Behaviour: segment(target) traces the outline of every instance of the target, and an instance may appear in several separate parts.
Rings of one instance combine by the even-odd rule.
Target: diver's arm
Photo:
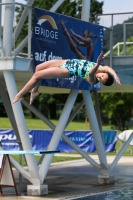
[[[89,79],[90,84],[96,84],[96,80],[97,81],[95,77],[95,73],[96,73],[98,69],[100,64],[101,64],[101,60],[102,61],[104,57],[102,53],[98,56],[97,62],[90,71],[89,74],[88,81]]]
[[[116,83],[121,85],[120,79],[119,78],[115,71],[110,67],[108,66],[101,66],[102,73],[103,72],[105,72],[111,74],[114,78],[116,82]]]

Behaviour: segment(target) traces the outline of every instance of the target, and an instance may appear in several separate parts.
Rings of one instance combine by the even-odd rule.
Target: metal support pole
[[[22,188],[22,175],[19,171],[19,193],[21,196]],[[19,157],[19,163],[22,167],[22,154],[20,154]],[[19,146],[20,146],[20,150],[22,150],[22,143],[20,143]]]
[[[70,114],[74,104],[77,96],[78,94],[78,90],[71,90],[70,94],[69,95],[63,110],[58,123],[56,127],[53,135],[48,147],[48,150],[56,149],[58,145],[60,139],[62,135],[64,130],[65,130],[66,124],[68,120]],[[54,155],[45,155],[45,157],[44,158],[41,166],[39,172],[41,180],[42,183],[47,173],[49,167],[51,163],[52,159]]]
[[[126,54],[126,24],[124,22],[123,27],[123,33],[124,35],[123,34],[124,40],[124,57]]]
[[[2,5],[0,5],[0,48],[1,46],[1,40],[2,30],[1,32],[2,28]],[[0,0],[0,3],[2,3],[2,0]]]
[[[118,42],[118,57],[120,54],[120,44]]]
[[[85,21],[89,21],[90,13],[90,7],[91,1],[89,0],[82,0],[82,14],[81,19]],[[104,140],[102,131],[102,127],[100,114],[100,110],[97,98],[96,94],[97,95],[96,93],[94,94],[96,105],[97,118],[98,122],[101,135],[102,141],[103,142]],[[106,160],[105,159],[104,162],[106,166],[105,169],[107,166]],[[90,123],[91,125],[92,127],[92,123]]]
[[[13,110],[17,125],[18,128],[19,126],[19,130],[20,136],[23,146],[24,149],[31,150],[32,148],[26,124],[22,108],[20,102],[18,102],[13,105]],[[29,170],[31,174],[31,182],[34,184],[39,184],[40,186],[40,183],[38,171],[37,165],[35,161],[35,159],[33,155],[26,155],[27,162],[29,169]],[[12,102],[13,99],[17,92],[17,90],[14,78],[12,72],[8,71],[4,72],[5,81],[8,89],[11,102]],[[32,177],[33,173],[35,175]]]
[[[29,8],[28,21],[28,57],[30,60],[31,56],[31,30],[32,16],[32,12],[31,8]]]
[[[16,47],[17,48],[13,50],[15,51],[12,52],[12,54],[15,58],[20,52],[27,44],[28,42],[29,36],[26,36],[22,42]],[[30,50],[28,54],[30,55]],[[32,36],[32,31],[31,34]],[[31,39],[31,36],[30,37]],[[29,58],[30,58],[30,57],[29,56]]]
[[[103,145],[102,139],[100,133],[97,121],[94,109],[91,97],[90,92],[86,90],[85,92],[84,90],[82,91],[84,99],[87,112],[90,122],[93,134],[96,147],[98,156],[99,156],[99,158],[101,166],[102,170],[101,168],[101,173],[104,175],[109,175],[108,166],[106,156],[105,149]]]
[[[104,146],[104,138],[102,128],[102,124],[101,120],[100,109],[98,99],[98,95],[97,91],[94,91],[93,94],[94,94],[95,104],[96,114],[98,123],[101,136],[103,143]]]
[[[13,128],[15,134],[18,141],[20,141],[20,138],[17,126],[14,115],[11,105],[11,103],[8,95],[7,92],[1,82],[0,83],[0,93],[4,106],[8,117]]]
[[[14,115],[11,105],[9,98],[5,89],[0,82],[0,94],[3,101],[4,106],[9,119],[10,119],[11,124],[13,128],[15,134],[17,138],[17,141],[20,141],[20,138],[18,130],[14,116]],[[21,194],[22,188],[22,176],[20,172],[19,173],[19,194]],[[22,155],[19,155],[19,163],[22,167]],[[22,144],[19,145],[21,145],[20,148],[22,151]]]
[[[90,0],[82,0],[82,12],[81,19],[85,21],[89,22],[90,12]]]
[[[133,138],[133,131],[132,133],[122,148],[116,157],[113,162],[109,167],[109,171],[111,172],[114,168],[123,154],[127,148]]]
[[[15,7],[14,4],[7,4],[10,3],[15,3],[15,0],[6,0],[7,5],[5,5],[4,22],[3,37],[3,45],[5,52],[5,56],[7,57],[11,55],[12,45],[11,46],[12,42],[12,38],[13,26],[14,15],[14,11]]]
[[[83,106],[84,104],[84,100],[82,100],[75,110],[74,110],[68,120],[67,125],[68,127],[68,124],[72,121],[79,111]]]
[[[5,51],[5,56],[7,57],[11,55],[12,43],[13,22],[14,16],[14,4],[7,4],[5,7],[4,29],[3,42],[3,47]],[[19,127],[19,130],[20,136],[23,146],[24,149],[31,150],[32,148],[27,128],[25,121],[24,115],[22,109],[21,104],[22,103],[18,102],[12,105],[13,109],[13,110],[16,121],[17,127]],[[6,84],[9,94],[10,99],[11,103],[17,93],[18,92],[17,89],[14,77],[12,71],[5,70],[3,72]],[[40,182],[39,175],[37,165],[35,161],[34,155],[26,155],[28,165],[31,176],[30,181],[34,184],[39,184],[40,186]],[[15,0],[6,0],[6,3],[15,3]]]
[[[65,0],[58,0],[49,11],[54,12],[55,12],[64,1]]]
[[[44,158],[45,154],[42,154],[39,158],[37,162],[38,167],[42,162]]]
[[[13,167],[21,173],[24,177],[30,181],[31,178],[30,173],[25,170],[17,161],[10,156],[10,160]]]
[[[113,13],[111,16],[111,27],[112,29],[110,31],[110,66],[112,69],[113,65]]]
[[[12,46],[14,44],[17,39],[22,28],[27,17],[29,12],[29,8],[27,7],[25,7],[25,8],[20,19],[14,32],[12,36],[12,42],[13,40]],[[27,5],[32,6],[34,2],[34,0],[28,0]]]
[[[81,155],[94,167],[99,170],[101,169],[101,168],[98,163],[97,163],[85,152],[79,147],[63,133],[62,135],[62,139],[74,149]],[[45,123],[53,130],[55,130],[55,128],[56,128],[54,124],[41,113],[34,107],[32,105],[28,105],[30,104],[25,100],[23,99],[22,101],[23,105],[24,105],[31,111],[39,118]],[[41,163],[44,156],[42,155],[38,162],[39,163],[40,161]],[[68,121],[70,121],[69,119]]]
[[[126,42],[127,44],[126,39],[126,26],[129,25],[133,25],[133,22],[129,22],[131,23],[124,23],[123,26],[123,35],[124,49],[124,56],[126,56]]]
[[[98,15],[95,15],[95,23],[98,24]]]

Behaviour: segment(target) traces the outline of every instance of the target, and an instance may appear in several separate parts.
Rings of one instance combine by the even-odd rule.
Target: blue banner
[[[103,50],[103,27],[95,24],[83,21],[70,17],[55,13],[40,9],[34,7],[34,27],[32,43],[33,51],[34,62],[34,66],[46,61],[50,60],[59,59],[73,59],[71,58],[85,59],[96,62],[98,56]],[[84,80],[78,77],[73,77],[69,78],[59,79],[61,78],[53,79],[47,79],[42,81],[42,86],[48,86],[53,87],[64,88],[84,90],[100,90],[100,83],[99,83],[92,87],[91,85]],[[87,37],[87,40],[84,39]]]
[[[76,144],[85,152],[95,152],[96,150],[92,131],[65,131],[64,134],[69,137],[69,139],[73,141]],[[51,139],[53,135],[53,131],[51,130],[29,130],[29,135],[32,145],[32,149],[35,150],[45,150],[48,146]],[[16,137],[14,134],[13,130],[7,129],[1,129],[0,132],[0,141],[3,149],[6,150],[19,150],[19,143],[17,143],[16,138]],[[103,131],[105,146],[105,148],[106,152],[110,152],[115,150],[115,147],[117,139],[117,131],[113,130],[106,130],[104,131]],[[59,150],[62,152],[75,152],[75,150],[64,141],[61,138],[57,148]]]

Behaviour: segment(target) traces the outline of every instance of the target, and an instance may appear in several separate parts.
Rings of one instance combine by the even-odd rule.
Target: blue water
[[[133,187],[129,188],[124,188],[120,190],[116,190],[108,192],[106,192],[98,194],[81,197],[77,198],[74,199],[77,200],[133,200]]]

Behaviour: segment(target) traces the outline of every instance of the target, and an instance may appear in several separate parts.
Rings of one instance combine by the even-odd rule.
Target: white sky
[[[103,1],[104,2],[103,9],[103,14],[116,13],[129,12],[133,12],[133,0],[98,0],[99,2]],[[118,15],[114,17],[114,24],[121,23],[125,20],[133,16],[133,14],[131,15]],[[101,25],[105,26],[110,27],[111,23],[111,17],[108,16],[104,17],[106,16],[102,17],[101,18],[100,25]],[[25,5],[26,1],[22,0],[15,0],[15,2],[24,3]],[[4,1],[6,0],[2,0],[2,3],[6,2]]]
[[[103,10],[103,14],[112,13],[128,12],[133,12],[133,0],[98,0],[99,2],[103,1],[104,3]]]
[[[133,12],[133,0],[98,0],[99,2],[103,1],[104,2],[103,11],[104,14],[111,13],[127,12]],[[21,3],[25,3],[27,1],[21,0],[15,0],[15,2]],[[6,2],[4,1],[6,0],[2,0],[2,3]]]
[[[104,2],[103,9],[103,14],[112,13],[128,12],[133,12],[133,0],[98,0],[99,2],[103,1]],[[26,1],[22,0],[16,0],[16,2],[23,3],[27,2]],[[6,0],[2,0],[4,1]]]
[[[122,13],[133,12],[133,0],[98,0],[99,2],[103,1],[104,2],[103,9],[103,14]],[[133,13],[131,14],[126,14],[118,15],[114,15],[113,19],[114,23],[114,25],[120,23],[121,25],[121,23],[129,18],[133,17]],[[111,25],[111,16],[103,16],[102,18],[101,16],[100,25],[102,25],[108,27],[112,26]]]

